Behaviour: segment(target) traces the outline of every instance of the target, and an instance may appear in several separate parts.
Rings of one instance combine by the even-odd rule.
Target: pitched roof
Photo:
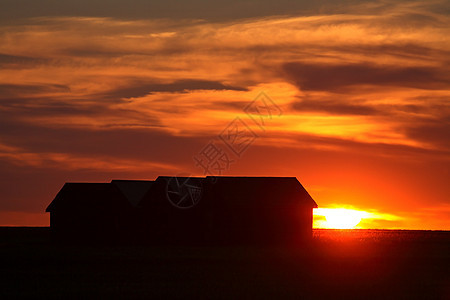
[[[151,188],[143,197],[139,205],[141,207],[145,207],[157,203],[162,203],[169,204],[169,199],[174,202],[178,202],[182,199],[176,199],[181,195],[187,192],[190,192],[198,187],[201,187],[205,177],[186,177],[164,176],[158,176]]]
[[[154,185],[154,181],[130,180],[112,180],[111,183],[115,185],[123,194],[134,207],[136,207],[150,189]]]
[[[56,209],[69,209],[73,210],[82,209],[108,209],[112,207],[121,205],[122,206],[129,205],[125,197],[121,193],[116,186],[109,183],[65,183],[54,199],[49,205],[46,210],[46,212],[54,211]]]
[[[207,179],[209,189],[208,193],[210,197],[218,198],[228,203],[239,204],[270,205],[293,203],[299,203],[306,206],[317,207],[316,203],[298,180],[294,177],[236,177],[214,176],[208,176]]]
[[[57,209],[102,209],[116,205],[133,206],[145,206],[156,201],[167,201],[167,195],[171,190],[176,192],[178,187],[186,188],[182,185],[201,186],[203,196],[216,201],[221,201],[226,204],[276,205],[292,203],[313,207],[317,207],[316,203],[309,194],[295,177],[228,177],[224,176],[192,177],[178,177],[160,176],[154,181],[114,180],[110,183],[66,183],[47,208],[47,212]]]

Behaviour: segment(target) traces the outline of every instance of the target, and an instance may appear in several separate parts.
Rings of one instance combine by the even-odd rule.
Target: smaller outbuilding
[[[130,229],[129,223],[133,218],[133,206],[115,185],[108,183],[66,183],[58,193],[45,211],[50,213],[50,226],[52,234],[56,239],[68,241],[77,240],[93,240],[95,241],[116,239]]]

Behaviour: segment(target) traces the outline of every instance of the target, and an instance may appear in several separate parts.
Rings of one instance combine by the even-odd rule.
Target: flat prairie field
[[[342,299],[450,299],[450,231],[368,230],[337,230],[315,229],[310,243],[294,248],[267,246],[167,246],[133,245],[78,245],[58,244],[50,241],[49,228],[15,227],[0,227],[0,299],[23,297],[70,298],[206,298],[210,299],[249,298]]]

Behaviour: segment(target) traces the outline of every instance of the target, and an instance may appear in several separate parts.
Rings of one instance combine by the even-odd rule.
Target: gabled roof
[[[90,210],[95,209],[104,210],[116,207],[125,207],[130,205],[124,195],[120,192],[116,186],[109,183],[65,183],[54,199],[47,208],[46,212],[57,210]]]
[[[154,184],[154,181],[130,180],[112,180],[111,183],[117,187],[134,207],[136,207]]]
[[[47,208],[47,213],[56,209],[73,209],[105,209],[117,206],[126,207],[151,205],[154,201],[168,203],[168,194],[172,191],[177,192],[177,188],[185,183],[194,186],[201,186],[202,201],[212,200],[210,204],[215,205],[221,203],[212,204],[216,201],[220,201],[224,204],[241,205],[273,205],[298,204],[310,207],[317,207],[316,203],[309,194],[295,177],[227,177],[223,176],[193,177],[180,177],[160,176],[154,181],[114,180],[110,183],[66,183]]]
[[[206,201],[213,205],[229,204],[234,205],[238,204],[247,205],[280,205],[293,204],[311,207],[317,207],[316,203],[309,194],[295,177],[234,177],[218,176],[196,177],[181,177],[159,176],[152,187],[142,200],[139,206],[145,206],[157,203],[162,201],[168,204],[168,194],[173,191],[177,192],[177,187],[185,184],[202,187],[202,202]],[[181,194],[187,191],[180,190]]]
[[[169,205],[169,196],[171,200],[176,202],[177,193],[182,194],[186,192],[192,187],[197,187],[201,186],[206,177],[187,177],[165,176],[158,176],[151,188],[143,197],[139,204],[139,207],[144,207],[158,203],[164,203]]]
[[[294,177],[236,177],[214,176],[207,176],[208,197],[213,197],[229,203],[237,204],[268,205],[286,204],[290,203],[303,205],[311,207],[317,207],[316,203],[298,180]]]

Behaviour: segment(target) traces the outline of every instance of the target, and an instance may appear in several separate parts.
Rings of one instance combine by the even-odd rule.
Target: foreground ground
[[[244,247],[178,247],[132,246],[73,246],[51,244],[48,239],[48,228],[0,228],[0,273],[3,278],[0,282],[0,299],[21,297],[72,298],[101,297],[156,298],[270,298],[319,299],[450,299],[450,232],[349,230],[345,231],[325,230],[315,230],[312,245],[299,249]]]

